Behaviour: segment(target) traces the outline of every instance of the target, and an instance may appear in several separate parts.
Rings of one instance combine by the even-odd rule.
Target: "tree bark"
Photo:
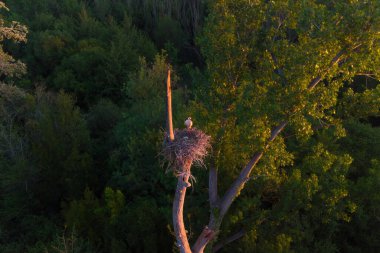
[[[170,69],[168,66],[167,78],[166,82],[167,92],[167,129],[169,136],[170,140],[173,141],[174,139],[174,134],[172,118],[172,105],[171,86]]]
[[[208,243],[213,239],[216,234],[216,232],[214,229],[210,229],[207,225],[203,230],[202,232],[193,246],[193,250],[192,253],[203,253],[204,250]]]
[[[218,199],[217,180],[217,170],[215,167],[215,165],[212,165],[209,170],[209,196],[210,206],[211,208],[216,207]]]
[[[329,65],[327,68],[324,73],[311,80],[308,86],[308,90],[311,91],[325,76],[331,69],[334,65],[339,63],[342,59],[342,57],[345,53],[345,49],[344,51],[343,49],[337,53],[335,57],[331,60]]]
[[[182,170],[184,173],[180,176],[178,178],[177,186],[174,199],[172,212],[173,218],[173,222],[174,230],[177,241],[177,245],[179,248],[181,253],[192,253],[189,244],[185,227],[183,219],[183,210],[186,192],[186,188],[190,186],[189,180],[191,163],[189,162],[183,166]]]

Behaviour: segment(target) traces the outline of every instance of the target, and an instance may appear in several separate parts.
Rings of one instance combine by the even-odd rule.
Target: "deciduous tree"
[[[27,28],[23,25],[16,21],[9,22],[5,19],[1,13],[0,14],[0,73],[0,78],[3,78],[7,76],[12,76],[20,74],[25,73],[25,65],[21,61],[14,59],[11,55],[4,51],[2,42],[5,40],[10,40],[14,42],[26,42]],[[0,1],[0,11],[9,11],[4,2]]]
[[[316,162],[318,157],[325,157],[320,165],[315,166],[330,170],[334,160],[341,160],[338,174],[327,180],[337,181],[337,185],[327,184],[335,190],[330,191],[323,186],[324,174],[302,170],[287,171],[302,156],[287,142],[283,133],[296,137],[298,145],[308,140],[317,133],[317,129],[330,128],[331,136],[338,138],[345,135],[341,115],[336,112],[341,96],[354,91],[345,89],[345,84],[350,83],[355,76],[364,74],[379,78],[379,50],[380,4],[376,1],[237,1],[221,0],[210,2],[210,13],[202,35],[199,41],[208,66],[209,86],[203,88],[196,107],[197,116],[203,127],[214,139],[213,155],[209,173],[209,187],[210,217],[209,222],[192,247],[192,252],[203,252],[208,243],[218,241],[222,223],[226,219],[231,223],[229,215],[244,214],[249,210],[254,214],[260,215],[260,206],[246,203],[245,207],[235,210],[232,204],[240,194],[243,199],[246,183],[261,181],[252,179],[263,176],[267,179],[265,185],[272,181],[272,187],[266,193],[274,192],[277,199],[269,199],[269,203],[279,208],[282,198],[287,198],[287,187],[302,187],[295,182],[305,176],[305,180],[319,181],[316,193],[320,195],[322,205],[332,205],[327,215],[327,219],[342,220],[350,213],[350,204],[343,201],[347,195],[344,182],[339,180],[347,175],[345,171],[350,163],[350,156],[336,157],[317,144],[314,148],[311,161]],[[277,238],[280,245],[289,245],[293,238],[285,234],[279,234]],[[226,238],[225,242],[240,238],[243,234],[239,229],[237,235]],[[373,90],[364,92],[362,97],[368,97],[368,93],[376,96],[377,92]],[[311,194],[313,187],[304,185],[305,190]],[[346,206],[347,213],[338,210],[341,205]],[[218,175],[222,175],[223,183],[218,185]],[[333,250],[335,246],[329,245],[324,252]],[[270,245],[268,251],[280,252]],[[220,250],[220,245],[215,244],[214,251]],[[375,99],[375,107],[379,108],[378,99]],[[322,164],[331,159],[331,164]],[[190,252],[182,248],[180,252]]]

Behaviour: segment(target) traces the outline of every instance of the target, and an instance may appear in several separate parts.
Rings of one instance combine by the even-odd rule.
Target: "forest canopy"
[[[337,1],[167,0],[112,0],[2,0],[0,4],[0,253],[34,253],[204,252],[297,253],[301,252],[354,253],[380,252],[380,1]],[[170,71],[173,123],[178,143],[188,143],[186,138],[199,134],[205,141],[200,166],[192,166],[183,186],[180,164],[167,164],[162,149],[174,140],[168,140],[167,93],[168,69]],[[183,221],[186,240],[179,238],[175,220],[172,216],[176,185],[184,191]],[[192,118],[193,128],[185,129],[184,120]]]

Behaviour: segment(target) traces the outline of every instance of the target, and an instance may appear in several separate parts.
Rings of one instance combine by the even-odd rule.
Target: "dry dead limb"
[[[208,151],[211,147],[210,141],[211,137],[207,135],[202,131],[195,128],[190,129],[185,129],[175,130],[175,138],[171,142],[169,138],[165,138],[162,153],[165,159],[169,162],[170,166],[169,168],[173,171],[177,177],[187,171],[183,170],[185,164],[194,164],[200,166],[204,166],[204,158],[208,155]]]
[[[176,130],[174,133],[174,140],[171,140],[170,136],[165,137],[162,154],[169,163],[171,169],[178,180],[176,191],[173,204],[173,222],[174,230],[177,240],[177,245],[179,248],[181,253],[190,253],[191,251],[188,240],[183,219],[183,209],[186,192],[186,189],[192,185],[188,182],[194,178],[191,174],[191,166],[194,164],[204,166],[204,157],[208,154],[208,150],[211,146],[210,142],[211,138],[202,131],[195,128],[191,129],[186,129]]]

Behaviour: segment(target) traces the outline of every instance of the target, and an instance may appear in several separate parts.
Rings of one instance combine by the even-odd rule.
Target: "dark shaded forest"
[[[192,168],[193,181],[187,192],[183,216],[190,243],[194,243],[211,216],[215,232],[204,252],[304,253],[375,253],[380,251],[380,1],[339,1],[183,0],[8,0],[0,2],[0,253],[74,253],[179,252],[172,220],[172,208],[177,176],[161,154],[166,131],[166,87],[167,69],[171,70],[174,128],[183,129],[185,119],[191,116],[195,127],[211,136],[211,147],[203,165]],[[261,154],[233,196],[233,203],[224,211],[223,206],[233,184],[254,154]],[[210,194],[209,178],[218,174],[214,202]],[[277,133],[272,128],[285,123]]]

